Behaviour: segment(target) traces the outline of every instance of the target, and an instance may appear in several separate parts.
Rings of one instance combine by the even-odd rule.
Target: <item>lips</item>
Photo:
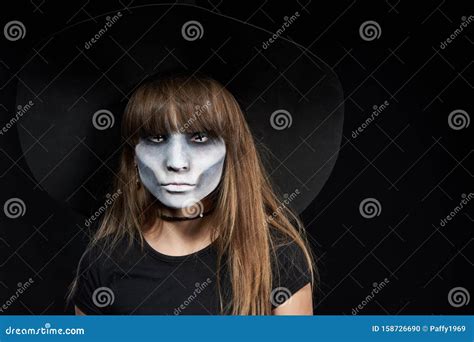
[[[173,182],[171,183],[164,183],[160,185],[165,189],[170,192],[183,192],[191,190],[196,186],[193,184],[187,183],[183,183]]]

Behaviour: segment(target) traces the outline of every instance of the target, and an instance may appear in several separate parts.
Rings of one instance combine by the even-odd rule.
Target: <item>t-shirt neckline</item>
[[[176,262],[182,262],[187,260],[191,260],[197,257],[199,257],[209,253],[212,249],[214,242],[212,242],[198,251],[185,255],[175,256],[164,254],[158,251],[149,244],[147,240],[143,237],[144,245],[145,249],[154,257],[158,259],[167,261]]]

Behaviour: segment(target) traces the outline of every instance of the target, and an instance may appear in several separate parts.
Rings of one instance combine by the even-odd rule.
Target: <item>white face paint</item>
[[[185,208],[203,199],[217,187],[221,179],[226,151],[225,143],[221,138],[211,139],[204,133],[185,134],[175,133],[140,139],[135,148],[136,159],[142,184],[165,206],[176,209]]]

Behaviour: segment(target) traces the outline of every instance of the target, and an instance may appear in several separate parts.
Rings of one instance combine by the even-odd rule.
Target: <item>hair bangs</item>
[[[138,88],[133,97],[127,110],[132,115],[126,115],[130,119],[123,135],[127,137],[132,136],[136,138],[154,136],[162,134],[181,133],[186,134],[190,133],[205,132],[212,137],[221,137],[225,138],[229,135],[228,126],[229,117],[226,117],[225,100],[226,93],[222,91],[222,87],[216,81],[203,79],[190,78],[175,78],[149,83]]]

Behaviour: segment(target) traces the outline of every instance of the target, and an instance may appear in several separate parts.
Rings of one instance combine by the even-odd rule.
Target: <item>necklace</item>
[[[160,218],[166,221],[183,221],[192,220],[196,219],[201,218],[207,215],[213,211],[213,209],[212,209],[208,211],[200,214],[194,217],[190,217],[182,216],[180,217],[174,216],[160,215]]]

